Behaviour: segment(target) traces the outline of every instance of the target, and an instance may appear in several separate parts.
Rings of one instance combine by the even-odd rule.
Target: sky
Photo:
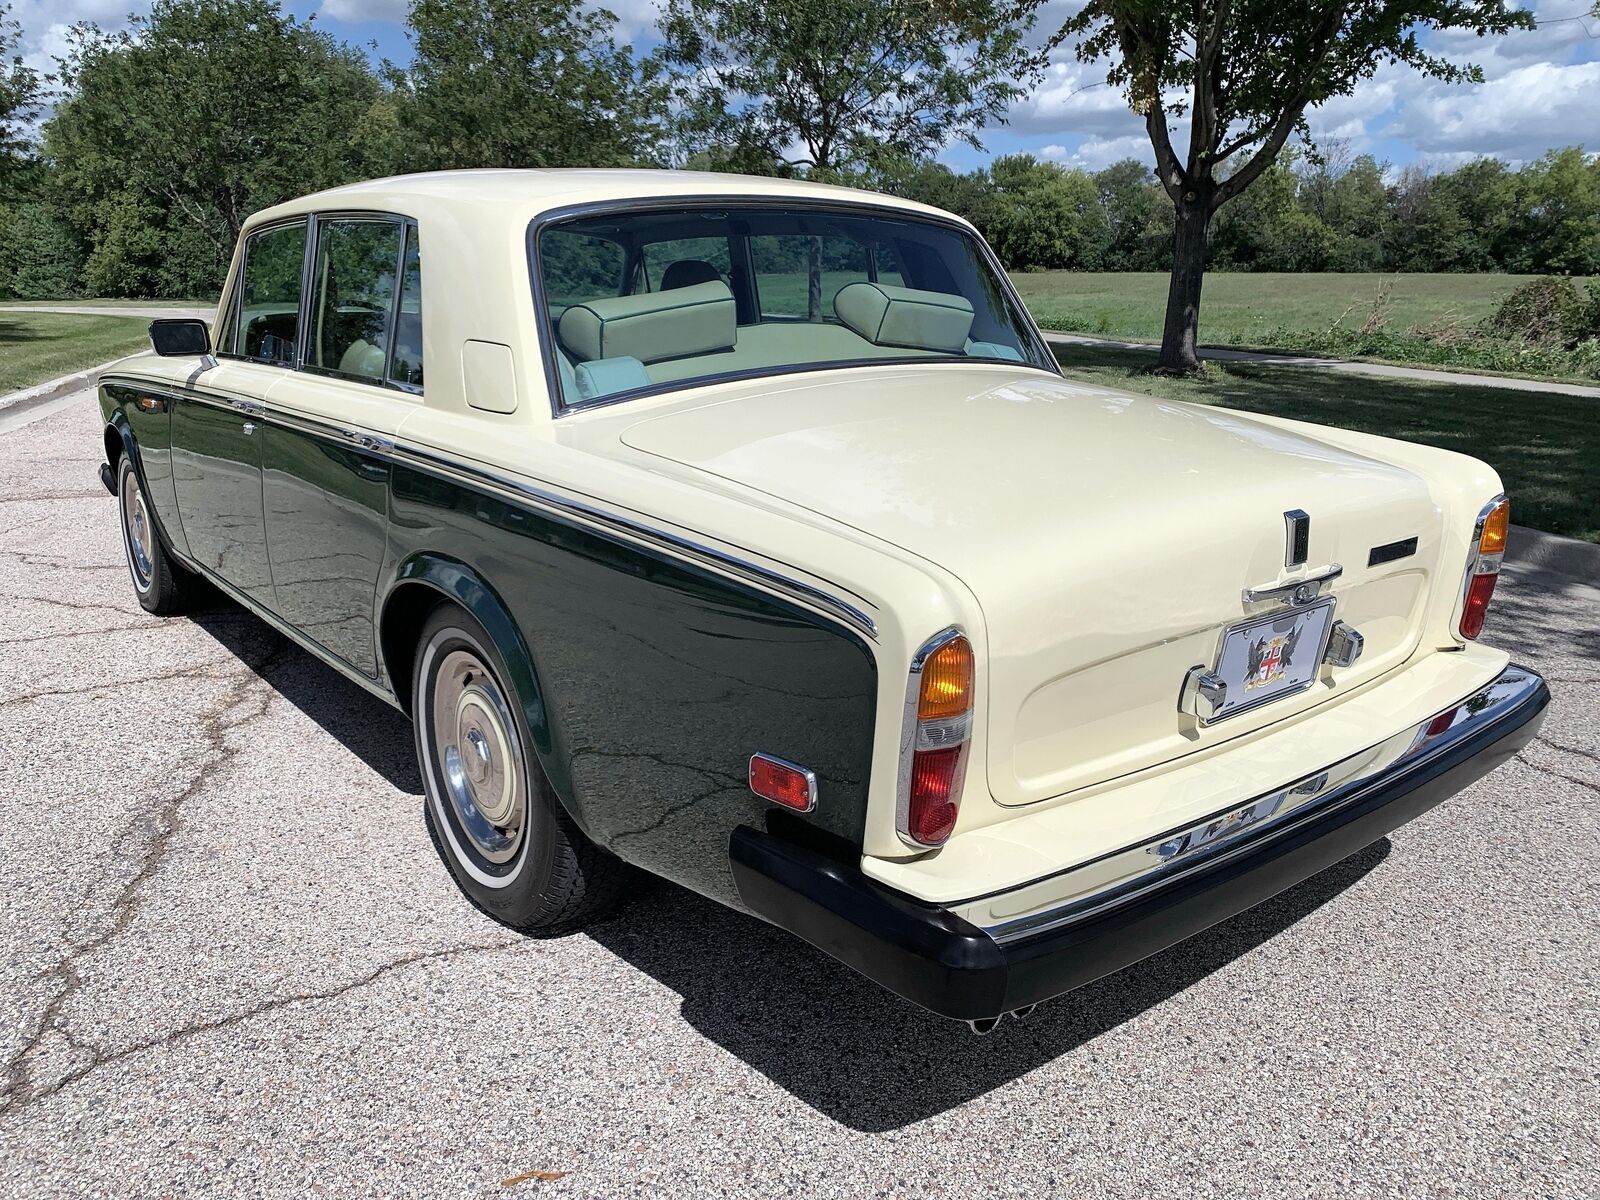
[[[1423,42],[1432,51],[1483,67],[1485,82],[1479,85],[1446,85],[1404,68],[1383,67],[1354,93],[1307,113],[1315,137],[1338,142],[1349,156],[1369,153],[1395,170],[1414,164],[1430,170],[1445,169],[1486,154],[1518,164],[1537,158],[1549,149],[1587,141],[1590,153],[1600,152],[1600,20],[1587,16],[1592,0],[1530,0],[1540,28],[1486,40],[1463,32],[1432,36]],[[952,145],[940,157],[958,170],[981,165],[996,155],[1021,151],[1092,170],[1126,157],[1152,161],[1142,123],[1129,112],[1121,94],[1103,84],[1104,68],[1080,64],[1064,49],[1038,85],[1010,111],[1007,123],[982,131],[983,151]],[[378,58],[404,61],[409,51],[403,29],[407,0],[286,0],[284,8]],[[148,11],[148,0],[10,0],[13,18],[22,25],[22,51],[32,64],[47,70],[65,45],[66,29],[76,21],[91,21],[107,29],[124,27],[129,10]],[[656,0],[612,0],[604,6],[619,15],[618,39],[647,50],[656,43]],[[1039,29],[1054,28],[1077,4],[1056,0],[1041,11]]]

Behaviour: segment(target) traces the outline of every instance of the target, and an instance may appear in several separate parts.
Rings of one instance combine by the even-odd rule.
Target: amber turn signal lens
[[[918,720],[944,719],[964,715],[972,706],[974,672],[972,647],[965,637],[957,636],[943,645],[925,661],[922,672],[917,714]]]
[[[1479,543],[1479,552],[1485,555],[1505,553],[1509,529],[1509,500],[1501,500],[1486,516]]]

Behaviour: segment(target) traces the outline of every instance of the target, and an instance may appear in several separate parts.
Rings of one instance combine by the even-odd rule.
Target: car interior
[[[820,365],[929,357],[1032,361],[1032,343],[1006,295],[970,238],[955,229],[927,222],[821,211],[680,211],[624,214],[552,227],[539,234],[539,262],[565,403],[580,404],[681,382]]]

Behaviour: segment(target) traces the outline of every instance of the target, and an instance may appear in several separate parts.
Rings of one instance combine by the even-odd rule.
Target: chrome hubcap
[[[124,476],[121,503],[126,547],[131,569],[137,586],[142,592],[148,588],[153,574],[153,529],[137,477],[129,470]]]
[[[433,729],[445,791],[461,828],[476,849],[489,862],[499,864],[512,860],[521,845],[527,815],[526,784],[511,714],[498,684],[480,659],[469,650],[457,649],[445,656],[434,680]]]

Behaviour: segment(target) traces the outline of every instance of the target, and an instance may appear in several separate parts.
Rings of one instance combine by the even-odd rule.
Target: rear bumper
[[[1373,749],[1212,819],[1063,872],[1098,881],[1063,905],[991,928],[980,927],[945,908],[916,900],[869,879],[857,867],[744,825],[730,839],[731,867],[741,900],[751,911],[805,939],[861,973],[934,1012],[957,1019],[984,1019],[1058,995],[1140,960],[1258,903],[1331,866],[1441,802],[1516,754],[1536,733],[1551,697],[1540,675],[1513,665],[1479,691]]]

